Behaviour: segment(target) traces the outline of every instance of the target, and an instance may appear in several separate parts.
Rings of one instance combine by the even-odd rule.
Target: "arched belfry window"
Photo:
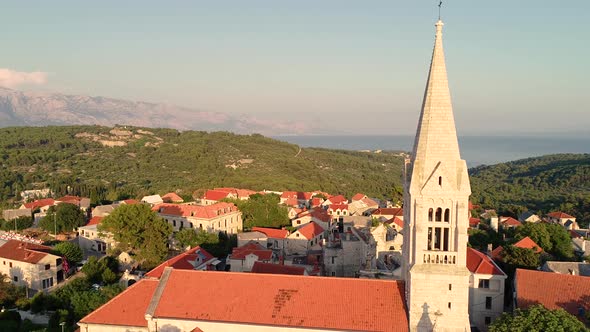
[[[431,222],[433,221],[433,215],[434,213],[433,208],[430,208],[428,212],[428,221]]]
[[[439,181],[439,186],[442,186],[442,176],[439,176],[438,183]]]
[[[439,222],[442,221],[442,210],[441,208],[437,208],[435,217],[435,221]]]
[[[445,209],[444,216],[444,220],[445,222],[449,222],[450,220],[450,209],[446,208],[448,209]]]

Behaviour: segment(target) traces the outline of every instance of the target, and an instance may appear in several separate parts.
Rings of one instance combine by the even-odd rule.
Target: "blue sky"
[[[0,68],[23,73],[36,72],[47,73],[41,84],[15,84],[12,88],[48,91],[170,103],[202,110],[254,114],[275,119],[296,119],[321,124],[313,133],[376,134],[412,134],[415,129],[432,49],[437,12],[436,1],[261,0],[171,1],[104,1],[4,1],[2,10]],[[443,2],[444,44],[459,134],[550,133],[587,133],[590,125],[590,102],[588,97],[590,0],[554,1],[483,1],[449,0]]]

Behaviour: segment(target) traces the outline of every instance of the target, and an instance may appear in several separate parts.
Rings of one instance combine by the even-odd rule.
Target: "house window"
[[[173,226],[176,227],[176,220],[173,220]]]
[[[13,266],[12,262],[9,262],[9,267],[12,267]]]
[[[296,233],[296,237],[299,237],[299,233]]]
[[[14,282],[18,282],[18,276],[14,276],[13,278]]]
[[[335,264],[335,257],[331,257],[331,264]]]
[[[46,264],[45,266],[45,270],[49,270],[51,266],[49,265],[51,264]]]
[[[487,325],[491,324],[491,317],[487,316],[485,318],[485,325]]]
[[[449,284],[449,291],[453,290],[452,289],[452,284]]]
[[[330,275],[335,276],[335,272],[334,271],[330,273],[332,274]]]
[[[54,277],[52,277],[42,280],[42,285],[43,289],[49,288],[53,286],[54,283],[53,278]]]
[[[448,309],[451,309],[451,302],[448,302]]]
[[[302,223],[301,222],[300,220],[296,220],[298,221],[296,222],[298,225]]]
[[[492,297],[486,297],[486,300],[485,305],[486,309],[492,309]]]
[[[439,176],[438,183],[439,181],[439,186],[442,186],[442,176]]]
[[[489,289],[489,280],[485,279],[480,279],[479,282],[478,288],[482,288]]]

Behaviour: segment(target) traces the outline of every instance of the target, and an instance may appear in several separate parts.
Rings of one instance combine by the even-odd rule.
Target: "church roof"
[[[439,20],[436,24],[436,34],[430,69],[424,96],[423,103],[412,156],[414,160],[423,160],[427,157],[432,160],[460,160],[459,149],[448,83],[442,39],[442,32],[443,22]]]

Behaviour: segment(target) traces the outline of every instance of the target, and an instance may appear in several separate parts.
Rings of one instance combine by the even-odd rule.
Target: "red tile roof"
[[[237,207],[233,203],[219,202],[214,204],[205,206],[197,205],[182,205],[165,203],[154,206],[152,210],[164,215],[168,215],[190,217],[209,219],[222,215],[238,211]]]
[[[536,304],[540,304],[549,309],[553,309],[562,308],[571,314],[577,317],[580,307],[588,308],[588,297],[590,294],[590,277],[571,275],[521,269],[517,269],[515,277],[516,299],[517,307],[524,308]]]
[[[231,256],[231,259],[244,260],[247,255],[253,254],[257,256],[259,260],[266,261],[270,260],[272,257],[272,250],[267,249],[258,243],[256,242],[250,242],[240,247],[233,248]]]
[[[113,325],[147,327],[147,322],[145,318],[145,313],[159,282],[157,279],[142,279],[134,284],[102,306],[97,309],[80,320],[80,323]]]
[[[493,262],[490,257],[472,248],[467,247],[467,266],[469,270],[473,273],[480,274],[484,274],[505,275]]]
[[[169,193],[168,193],[163,196],[162,197],[163,202],[174,203],[179,203],[184,201],[180,196],[173,192]]]
[[[35,264],[47,256],[52,249],[51,247],[24,242],[16,240],[8,240],[4,245],[0,246],[0,257],[6,259],[18,261]]]
[[[560,219],[566,219],[576,218],[566,213],[562,212],[552,212],[547,214],[549,215],[547,216]]]
[[[138,204],[139,202],[137,200],[133,199],[129,199],[122,201],[126,204],[130,205],[134,204]]]
[[[285,191],[281,194],[280,198],[286,199],[295,198],[296,200],[297,196],[297,192],[293,191]]]
[[[289,206],[296,207],[299,205],[299,200],[298,202],[297,198],[287,198],[284,203],[284,204]]]
[[[400,218],[396,217],[393,218],[388,220],[387,223],[390,224],[392,223],[396,225],[400,228],[403,228],[404,226],[404,222]]]
[[[81,197],[75,196],[67,195],[60,198],[56,199],[56,201],[64,203],[76,204],[76,205],[80,203],[82,199]]]
[[[222,191],[235,194],[238,198],[248,198],[252,195],[258,193],[256,192],[248,189],[228,188],[214,188],[214,190],[218,191]]]
[[[348,210],[348,204],[332,204],[330,205],[329,205],[328,209],[331,210],[335,211],[339,209],[340,210]]]
[[[160,278],[163,272],[165,267],[172,267],[175,269],[179,269],[192,270],[196,268],[191,262],[199,258],[200,262],[195,265],[198,266],[214,258],[215,257],[205,250],[197,246],[170,259],[164,262],[146,274],[147,278],[148,277]]]
[[[501,218],[501,223],[506,226],[521,226],[522,224],[521,222],[511,217],[505,217]]]
[[[97,216],[94,217],[93,216],[85,226],[89,226],[101,224],[99,223],[102,221],[103,217]]]
[[[35,201],[27,203],[24,204],[25,208],[28,208],[32,210],[35,210],[42,207],[55,205],[55,200],[51,198],[47,198],[45,199],[35,200]]]
[[[153,317],[187,320],[203,320],[208,321],[334,330],[377,331],[408,331],[408,323],[405,305],[403,282],[394,281],[344,278],[334,278],[223,272],[201,271],[169,270],[169,276],[153,313]]]
[[[365,198],[361,200],[364,203],[369,207],[377,207],[378,205],[379,204],[375,201],[369,198]]]
[[[264,234],[269,238],[273,238],[282,239],[287,238],[289,234],[289,230],[258,227],[254,227],[253,226],[252,231],[256,231],[260,232]]]
[[[337,204],[346,203],[347,201],[347,199],[342,195],[336,195],[338,196],[333,196],[329,198],[329,201],[333,204]]]
[[[311,199],[311,206],[318,206],[322,204],[323,200],[320,198],[315,197]]]
[[[352,201],[356,201],[364,199],[367,196],[361,193],[358,193],[356,194],[352,197]]]
[[[512,245],[516,247],[531,249],[537,253],[539,253],[543,252],[542,248],[538,245],[531,239],[529,237],[526,237]],[[502,258],[503,247],[501,246],[496,247],[491,253],[492,258],[497,260],[501,260]]]
[[[296,275],[304,275],[306,270],[302,267],[277,264],[267,263],[257,261],[254,264],[251,271],[252,273],[273,274]]]
[[[324,229],[319,225],[315,222],[311,222],[306,224],[298,229],[297,230],[302,236],[309,240],[310,240],[323,233]]]
[[[204,195],[202,199],[217,201],[227,198],[230,193],[226,191],[212,190],[207,190]]]
[[[379,208],[372,212],[372,215],[388,215],[399,216],[403,216],[403,208]]]

